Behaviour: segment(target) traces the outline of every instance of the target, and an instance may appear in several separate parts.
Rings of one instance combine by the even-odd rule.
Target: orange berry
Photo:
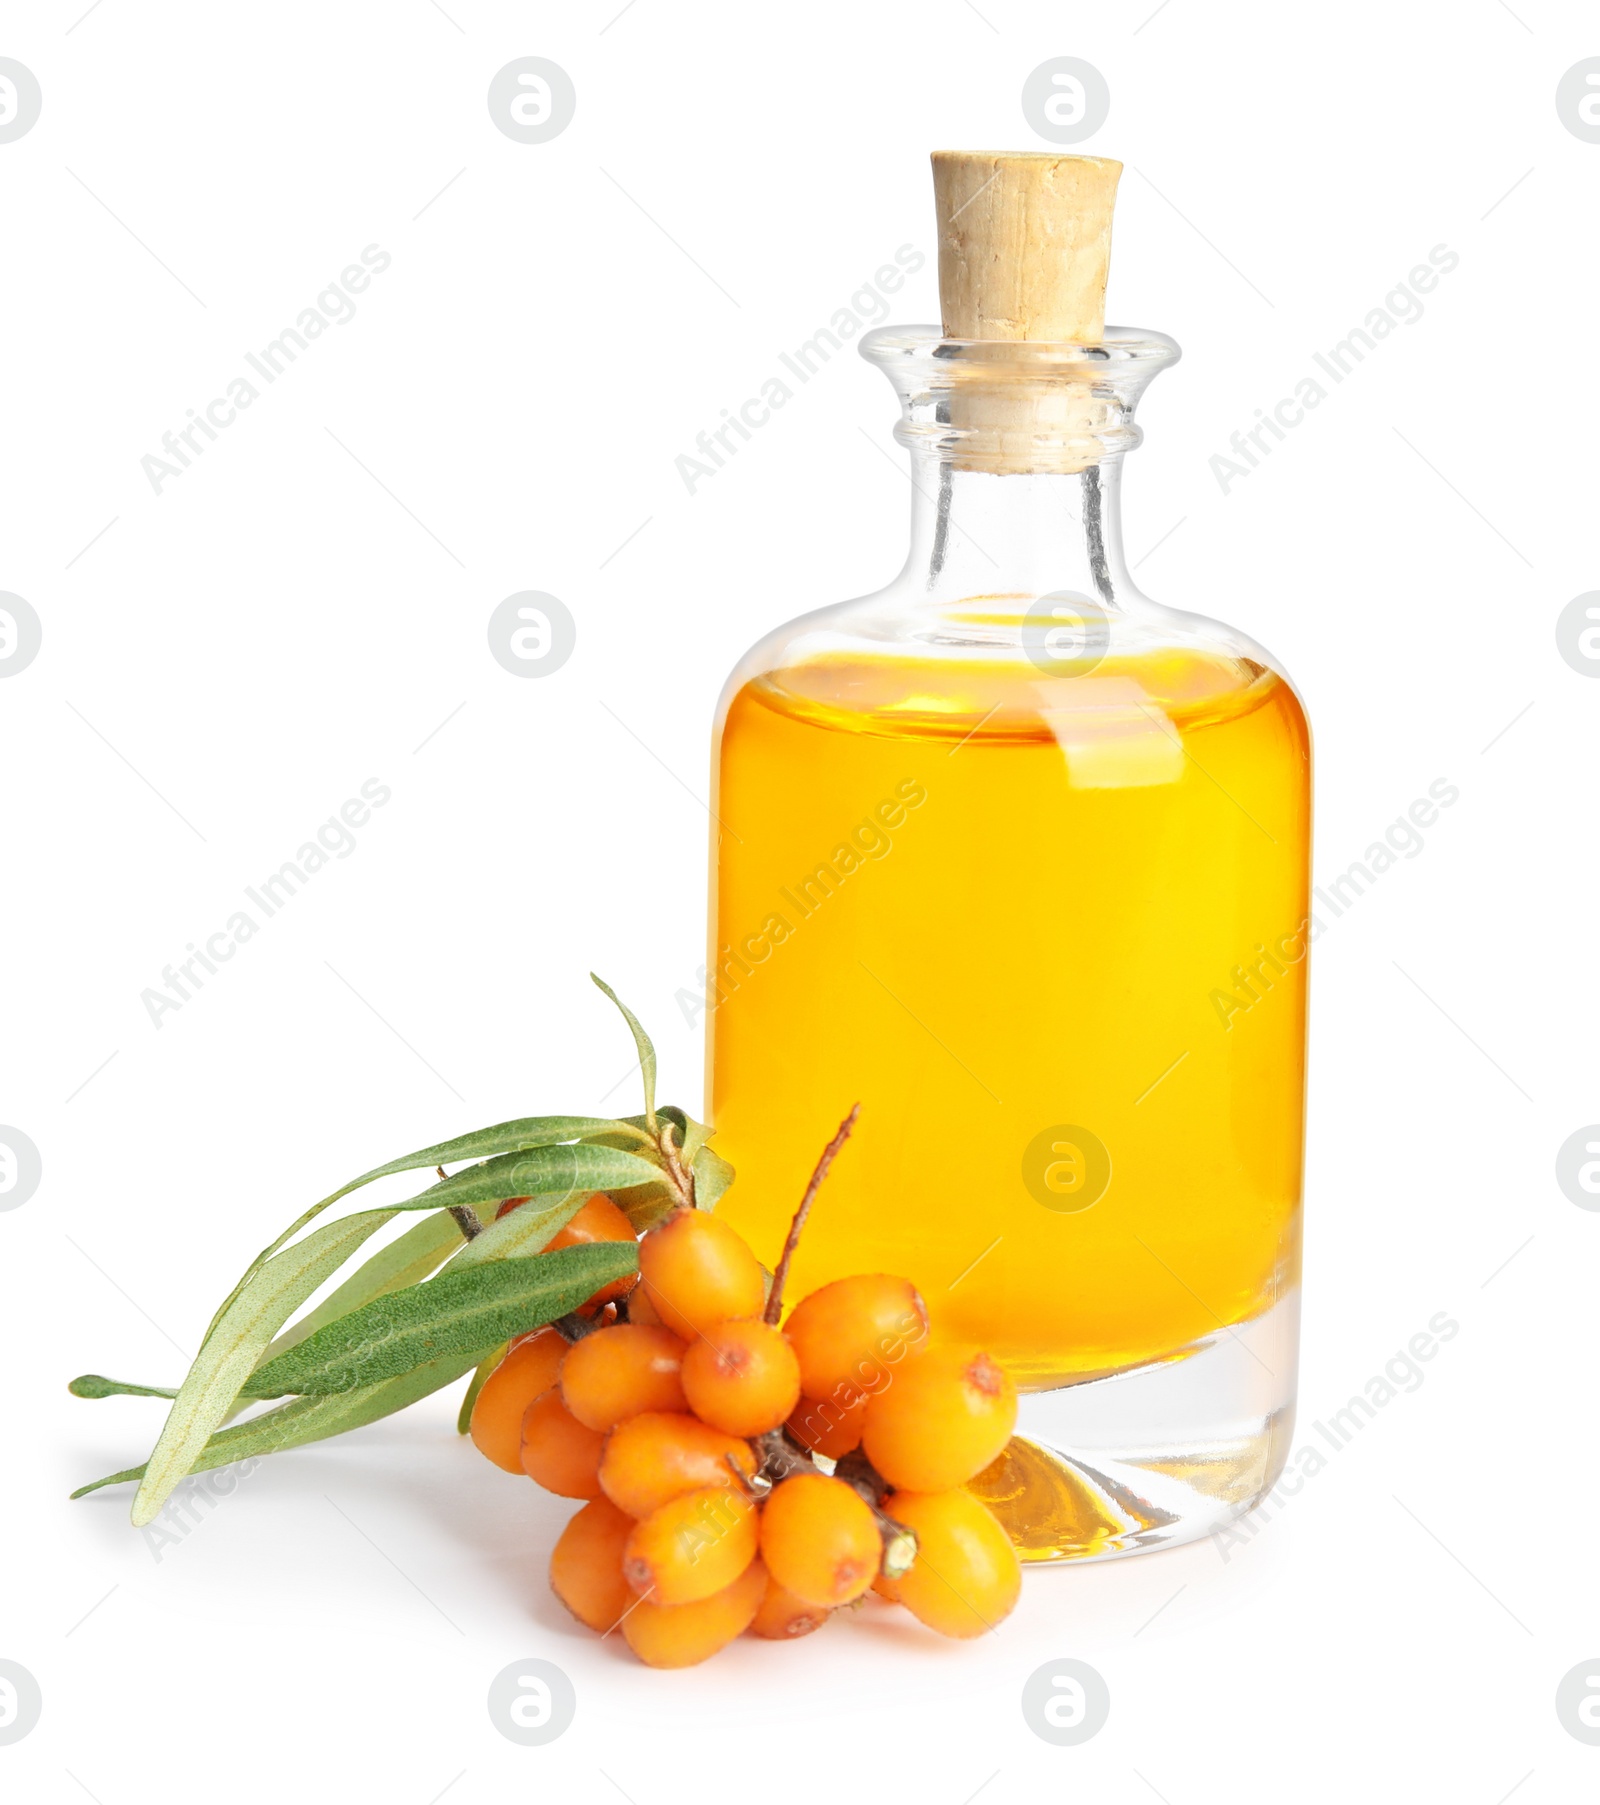
[[[761,1553],[770,1574],[782,1587],[814,1605],[834,1608],[865,1593],[878,1571],[882,1560],[882,1540],[874,1514],[864,1500],[843,1480],[818,1474],[798,1474],[780,1483],[766,1500],[761,1520]]]
[[[648,1665],[659,1668],[687,1667],[703,1661],[740,1635],[750,1625],[761,1605],[767,1577],[760,1561],[755,1559],[725,1589],[697,1602],[667,1608],[650,1600],[637,1601],[622,1620],[622,1634],[633,1652]]]
[[[626,1418],[647,1411],[681,1411],[687,1407],[680,1374],[685,1344],[667,1329],[628,1323],[608,1326],[583,1337],[569,1348],[561,1367],[559,1382],[563,1401],[580,1423],[603,1432]]]
[[[839,1279],[806,1296],[792,1311],[783,1327],[799,1360],[804,1395],[847,1405],[860,1393],[873,1394],[887,1385],[893,1372],[908,1352],[920,1347],[928,1336],[928,1313],[922,1298],[908,1280],[872,1273]]]
[[[520,1452],[523,1416],[529,1404],[555,1383],[556,1372],[568,1348],[565,1339],[553,1328],[547,1327],[514,1341],[477,1394],[468,1430],[477,1449],[503,1470],[520,1475],[523,1471]]]
[[[861,1445],[876,1468],[892,1485],[922,1492],[938,1492],[964,1484],[994,1460],[1004,1448],[1016,1423],[1017,1401],[1014,1382],[988,1354],[955,1347],[936,1347],[920,1352],[897,1366],[889,1386],[868,1401]]]
[[[578,1211],[549,1241],[546,1251],[578,1245],[631,1242],[637,1238],[625,1213],[605,1193],[596,1193],[587,1200]],[[624,1296],[637,1285],[638,1274],[633,1273],[611,1282],[580,1305],[577,1314],[589,1316],[606,1303]],[[496,1221],[530,1201],[531,1197],[515,1197],[502,1202],[496,1212]]]
[[[961,1638],[979,1636],[1000,1623],[1013,1609],[1020,1593],[1021,1569],[1015,1549],[993,1513],[964,1489],[926,1493],[896,1492],[884,1500],[885,1513],[916,1533],[919,1551],[911,1567],[894,1582],[892,1595],[926,1625],[944,1635]]]
[[[791,1435],[806,1449],[836,1461],[856,1448],[860,1443],[868,1398],[859,1394],[850,1404],[841,1405],[830,1399],[802,1398],[787,1420],[787,1427]]]
[[[649,1297],[646,1287],[641,1281],[629,1295],[627,1306],[628,1320],[634,1323],[651,1326],[665,1326]]]
[[[688,1340],[727,1319],[760,1316],[764,1301],[764,1285],[760,1266],[742,1238],[722,1219],[703,1211],[681,1207],[641,1240],[639,1260],[643,1285],[663,1323]]]
[[[706,1422],[733,1435],[756,1436],[780,1425],[799,1399],[799,1368],[792,1348],[779,1330],[754,1317],[720,1322],[687,1348],[682,1364],[682,1384],[690,1409]]]
[[[798,1597],[776,1582],[768,1573],[766,1577],[765,1593],[754,1618],[749,1626],[749,1633],[760,1638],[782,1640],[794,1639],[812,1632],[821,1627],[831,1613],[826,1608],[820,1607]]]
[[[548,1574],[553,1591],[580,1622],[603,1633],[615,1627],[635,1598],[622,1573],[623,1551],[634,1521],[606,1498],[598,1497],[585,1504],[571,1519],[553,1547]]]
[[[758,1512],[748,1496],[731,1486],[715,1486],[675,1497],[635,1524],[625,1546],[623,1572],[634,1591],[665,1607],[694,1603],[726,1588],[741,1574],[757,1554],[759,1531]]]
[[[607,1496],[624,1511],[641,1519],[685,1492],[738,1483],[731,1461],[748,1478],[754,1474],[757,1462],[747,1442],[714,1429],[688,1414],[642,1413],[621,1423],[606,1437],[599,1470],[600,1483]]]
[[[578,1422],[564,1406],[559,1391],[552,1388],[529,1405],[522,1420],[521,1465],[529,1477],[547,1490],[571,1498],[592,1499],[600,1495],[598,1471],[604,1436]]]

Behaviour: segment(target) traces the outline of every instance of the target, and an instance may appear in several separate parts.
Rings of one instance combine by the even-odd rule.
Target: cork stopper
[[[1121,163],[1110,159],[1042,153],[936,151],[932,154],[938,233],[942,330],[949,339],[1098,343],[1104,332],[1104,298],[1109,266],[1112,217]]]

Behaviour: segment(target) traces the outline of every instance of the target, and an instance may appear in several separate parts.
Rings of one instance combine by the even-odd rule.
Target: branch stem
[[[792,1259],[816,1196],[834,1159],[849,1137],[859,1115],[860,1107],[858,1102],[852,1108],[821,1155],[791,1224],[774,1277],[762,1319],[769,1325],[776,1325],[780,1317],[785,1284]]]

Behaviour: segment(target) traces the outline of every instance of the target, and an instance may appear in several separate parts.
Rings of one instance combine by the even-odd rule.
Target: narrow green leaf
[[[485,1382],[505,1356],[510,1343],[501,1343],[477,1367],[463,1397],[457,1416],[457,1435],[465,1435],[469,1433],[474,1406]]]
[[[354,1191],[378,1179],[401,1172],[577,1140],[586,1140],[607,1134],[642,1143],[650,1138],[641,1130],[634,1130],[630,1138],[627,1125],[614,1119],[564,1116],[524,1118],[488,1127],[414,1152],[360,1175],[305,1211],[280,1235],[258,1254],[214,1315],[205,1335],[208,1339],[245,1286],[274,1254],[326,1209]]]
[[[696,1208],[711,1211],[733,1182],[735,1175],[734,1168],[708,1145],[702,1145],[694,1155],[692,1166],[695,1188]]]
[[[491,1261],[385,1297],[331,1323],[251,1376],[245,1389],[255,1397],[348,1391],[411,1371],[419,1365],[456,1354],[470,1354],[474,1365],[486,1347],[536,1328],[572,1310],[598,1288],[637,1269],[636,1245],[598,1243],[570,1247],[528,1258]]]
[[[686,1162],[692,1165],[699,1152],[712,1138],[714,1131],[711,1127],[686,1116],[683,1118],[682,1155]]]
[[[525,1118],[480,1129],[387,1163],[354,1180],[347,1190],[399,1172],[480,1159],[568,1141],[594,1139],[600,1132],[615,1131],[621,1126],[617,1120],[576,1116]]]
[[[377,1298],[426,1279],[455,1251],[464,1247],[460,1226],[446,1210],[424,1218],[365,1262],[318,1306],[276,1338],[262,1356],[263,1362],[298,1344],[322,1326]]]
[[[488,1350],[478,1349],[467,1355],[438,1360],[395,1379],[341,1394],[296,1398],[286,1405],[226,1428],[211,1436],[189,1470],[196,1472],[212,1470],[243,1459],[269,1454],[335,1436],[386,1417],[455,1381],[471,1369]],[[109,1485],[143,1479],[148,1469],[143,1464],[108,1476],[77,1489],[70,1496],[77,1498]]]
[[[644,1089],[646,1126],[653,1131],[657,1124],[655,1101],[657,1062],[655,1050],[649,1036],[636,1016],[620,999],[611,987],[595,974],[591,973],[591,980],[617,1007],[628,1024],[637,1048]]]
[[[647,1182],[659,1175],[660,1167],[636,1154],[598,1145],[575,1143],[510,1153],[462,1170],[393,1207],[407,1209],[489,1205],[522,1196],[563,1198]]]
[[[336,1221],[268,1260],[225,1309],[182,1384],[154,1450],[133,1508],[133,1523],[140,1528],[156,1516],[173,1489],[192,1468],[210,1436],[227,1415],[256,1362],[282,1324],[371,1234],[394,1217],[393,1209],[366,1212]]]
[[[178,1394],[175,1389],[151,1387],[116,1381],[97,1374],[84,1374],[69,1382],[68,1389],[73,1395],[84,1398],[103,1398],[116,1395],[141,1396],[175,1399]]]

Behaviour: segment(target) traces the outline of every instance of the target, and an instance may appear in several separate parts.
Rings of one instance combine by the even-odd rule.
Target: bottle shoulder
[[[782,625],[754,645],[731,674],[723,692],[719,724],[737,704],[771,709],[822,725],[871,733],[1034,738],[1053,734],[1061,713],[1148,713],[1181,729],[1249,712],[1268,701],[1303,722],[1303,710],[1288,675],[1263,647],[1227,624],[1123,593],[1108,605],[1086,597],[1014,595],[970,596],[934,602],[893,585],[882,592],[818,609]]]

